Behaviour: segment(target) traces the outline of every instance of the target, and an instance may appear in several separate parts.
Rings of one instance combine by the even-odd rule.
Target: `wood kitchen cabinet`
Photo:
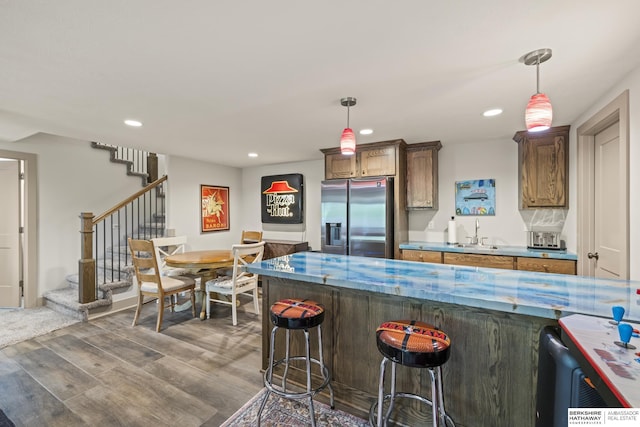
[[[514,269],[514,258],[510,256],[473,254],[463,253],[453,253],[445,252],[443,258],[444,264],[460,265],[504,269]]]
[[[438,209],[438,152],[442,146],[439,140],[421,143],[407,145],[407,210],[430,209]]]
[[[287,240],[271,240],[265,239],[265,243],[263,259],[269,259],[298,252],[308,251],[309,247],[308,242],[293,241]]]
[[[442,252],[436,251],[410,250],[402,250],[402,259],[404,260],[421,262],[438,263],[443,263],[442,259],[443,255]]]
[[[393,146],[385,146],[387,147],[370,148],[361,150],[359,153],[360,167],[360,176],[364,177],[375,176],[391,176],[395,175],[396,157],[396,148]]]
[[[403,155],[406,144],[403,140],[395,140],[393,141],[387,141],[357,145],[355,155],[342,155],[338,147],[320,150],[325,154],[325,179],[355,178],[362,177],[387,176],[396,176],[399,165],[397,160],[401,146]]]
[[[576,260],[565,259],[539,258],[504,255],[498,255],[476,254],[460,252],[445,252],[433,250],[424,250],[402,249],[402,259],[411,261],[450,264],[454,265],[521,270],[549,273],[576,275]]]
[[[517,270],[521,270],[541,272],[576,275],[576,261],[570,260],[565,260],[542,258],[537,258],[517,257],[516,260]]]
[[[513,138],[518,144],[519,168],[519,181],[520,209],[549,208],[568,208],[568,160],[569,132],[570,126],[552,127],[546,131],[533,133],[526,131],[518,131]]]
[[[328,179],[351,178],[356,177],[357,170],[356,157],[355,155],[343,155],[338,152],[338,153],[325,154],[325,178]]]

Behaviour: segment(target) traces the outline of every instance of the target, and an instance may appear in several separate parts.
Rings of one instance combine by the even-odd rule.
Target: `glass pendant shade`
[[[531,132],[536,132],[546,130],[551,127],[552,119],[552,106],[548,97],[542,93],[536,93],[530,99],[525,111],[525,121],[527,130]]]
[[[356,144],[355,134],[351,128],[345,128],[342,133],[340,141],[341,154],[346,155],[351,155],[355,154]]]

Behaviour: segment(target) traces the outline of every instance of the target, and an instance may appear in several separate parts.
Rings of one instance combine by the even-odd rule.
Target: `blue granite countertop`
[[[611,307],[618,304],[626,308],[625,320],[640,321],[640,296],[635,293],[640,287],[640,282],[599,279],[580,276],[414,262],[408,261],[338,255],[313,252],[300,252],[267,260],[248,266],[248,270],[262,275],[342,288],[367,291],[522,314],[554,319],[575,313],[607,317],[611,317]]]
[[[577,260],[577,255],[565,250],[553,250],[531,249],[522,246],[462,245],[460,246],[444,243],[422,242],[418,241],[409,241],[399,245],[400,249],[437,251],[463,253],[498,255],[539,258],[559,259],[570,260]]]

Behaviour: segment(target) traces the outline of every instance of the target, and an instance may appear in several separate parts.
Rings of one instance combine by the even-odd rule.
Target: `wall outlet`
[[[428,229],[434,229],[435,227],[435,225],[433,221],[429,221],[428,224]]]

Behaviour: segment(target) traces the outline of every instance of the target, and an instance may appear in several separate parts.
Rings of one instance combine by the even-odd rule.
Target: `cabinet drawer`
[[[421,262],[438,263],[442,263],[442,252],[433,251],[413,250],[402,250],[402,259],[405,260]]]
[[[482,267],[508,269],[514,269],[514,258],[510,256],[488,255],[473,254],[453,253],[444,253],[444,264],[449,264]]]
[[[522,270],[540,272],[554,273],[576,275],[576,262],[572,260],[560,260],[556,259],[534,258],[518,257],[516,261],[518,270]]]

